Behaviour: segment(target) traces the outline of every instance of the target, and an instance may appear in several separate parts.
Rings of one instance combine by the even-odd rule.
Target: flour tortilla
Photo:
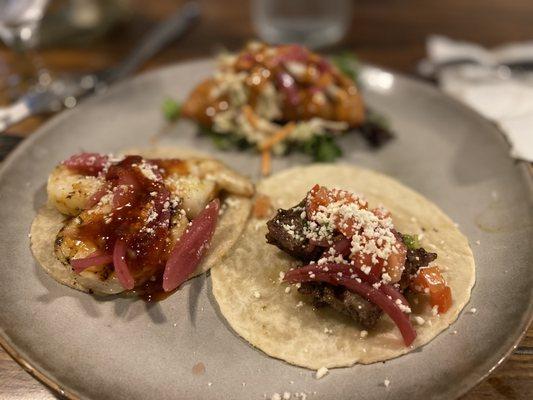
[[[351,319],[327,307],[313,309],[295,287],[281,282],[280,273],[298,265],[296,261],[265,240],[266,229],[265,220],[251,219],[232,254],[211,271],[213,293],[223,315],[234,330],[251,344],[271,356],[296,365],[313,369],[351,366],[356,363],[366,364],[390,359],[411,351],[429,342],[454,321],[470,298],[470,293],[475,281],[475,263],[467,239],[438,207],[422,196],[387,176],[368,170],[351,166],[328,166],[318,165],[287,170],[258,183],[257,192],[270,196],[276,208],[288,208],[298,204],[312,186],[317,183],[333,188],[341,188],[362,194],[370,203],[371,207],[381,204],[390,210],[396,227],[401,233],[424,234],[420,244],[427,250],[439,254],[435,264],[444,267],[444,275],[452,291],[454,305],[442,316],[433,316],[429,308],[412,314],[421,316],[426,322],[420,326],[413,322],[418,335],[412,347],[405,347],[399,331],[385,314],[367,337],[361,338],[361,328]],[[284,291],[291,286],[289,293]]]
[[[31,226],[31,249],[34,256],[45,271],[58,282],[84,292],[88,292],[106,295],[119,293],[124,290],[113,273],[102,286],[92,280],[88,279],[83,274],[75,274],[70,265],[65,265],[58,260],[54,252],[54,240],[68,218],[49,205],[45,205],[39,211]],[[189,279],[204,273],[218,263],[233,246],[241,234],[249,216],[253,200],[242,196],[228,195],[221,205],[222,213],[219,217],[216,229],[207,252],[199,266]],[[169,148],[153,148],[145,150],[134,149],[124,152],[124,154],[136,154],[152,158],[163,158],[210,157],[193,151]]]

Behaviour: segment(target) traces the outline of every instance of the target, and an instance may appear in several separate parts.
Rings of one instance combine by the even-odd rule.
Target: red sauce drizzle
[[[150,179],[138,169],[144,160],[139,156],[128,156],[121,161],[110,166],[105,177],[114,194],[113,203],[114,208],[111,214],[97,214],[80,225],[77,231],[77,239],[95,244],[105,254],[112,254],[116,240],[120,239],[125,241],[128,249],[126,256],[127,267],[135,280],[135,292],[148,301],[161,300],[169,295],[169,292],[162,295],[161,276],[173,245],[169,239],[171,219],[175,211],[170,202],[170,194],[163,181],[164,177],[171,171],[186,174],[188,169],[182,160],[154,160],[144,161],[152,170],[157,179]]]

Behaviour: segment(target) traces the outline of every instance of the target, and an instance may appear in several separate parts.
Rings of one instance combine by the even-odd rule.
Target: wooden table
[[[467,2],[460,0],[357,0],[354,7],[355,11],[350,31],[344,41],[332,50],[343,48],[355,51],[361,59],[410,74],[414,74],[416,64],[425,54],[424,41],[428,34],[437,33],[455,38],[475,41],[490,46],[512,41],[533,39],[533,0],[471,0]],[[131,16],[129,22],[117,27],[110,35],[82,48],[66,47],[45,49],[40,52],[45,64],[53,71],[89,71],[104,68],[117,62],[125,55],[141,34],[160,19],[176,8],[178,1],[164,0],[153,2],[131,0]],[[250,22],[248,2],[235,0],[204,0],[199,2],[202,6],[202,21],[188,36],[153,59],[144,69],[150,69],[165,64],[187,59],[207,56],[222,48],[236,49],[255,35]],[[533,399],[533,328],[530,329],[517,350],[485,380],[464,396],[462,400]],[[21,399],[55,399],[54,394],[19,367],[4,351],[0,349],[0,399],[10,400]],[[10,134],[27,136],[48,118],[35,117],[12,128]],[[12,55],[6,48],[0,47],[0,60],[12,61]]]

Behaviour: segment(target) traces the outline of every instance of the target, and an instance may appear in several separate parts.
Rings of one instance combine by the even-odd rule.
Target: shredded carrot
[[[246,118],[250,124],[253,128],[258,129],[259,123],[259,118],[250,105],[244,105],[242,108]]]
[[[261,150],[267,150],[272,148],[273,146],[287,138],[290,133],[292,132],[295,127],[295,122],[289,122],[271,136],[264,142],[260,145]]]
[[[271,154],[270,150],[266,149],[262,150],[261,167],[261,172],[263,176],[266,176],[270,175],[271,169]]]

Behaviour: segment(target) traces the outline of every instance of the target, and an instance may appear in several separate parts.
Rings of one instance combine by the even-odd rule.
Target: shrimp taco
[[[31,227],[31,246],[34,256],[47,273],[60,283],[82,291],[104,295],[120,293],[126,291],[149,296],[157,292],[171,292],[188,279],[207,270],[222,258],[237,240],[249,215],[254,187],[250,181],[216,160],[168,148],[142,152],[134,151],[118,156],[89,153],[76,154],[58,165],[49,176],[47,187],[48,203],[40,210]]]
[[[433,203],[395,180],[375,172],[351,166],[316,166],[290,169],[258,183],[258,192],[269,198],[277,210],[251,219],[232,254],[211,272],[214,295],[222,313],[233,329],[246,340],[269,355],[293,364],[313,369],[349,366],[355,363],[366,364],[393,358],[426,344],[452,323],[468,301],[475,278],[474,259],[467,240],[452,221]]]

